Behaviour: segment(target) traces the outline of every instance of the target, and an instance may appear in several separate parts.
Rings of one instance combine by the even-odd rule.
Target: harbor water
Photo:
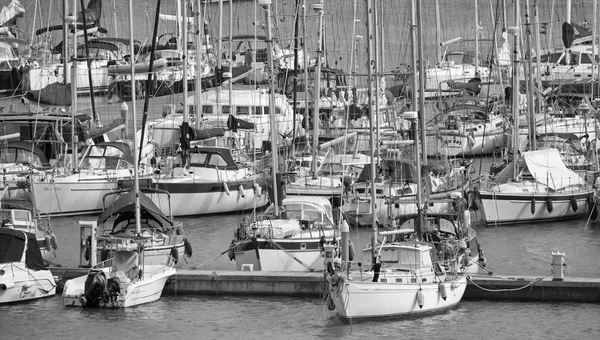
[[[93,335],[135,339],[148,338],[234,339],[242,336],[246,339],[362,339],[366,338],[389,339],[485,339],[596,339],[600,334],[600,305],[581,303],[558,303],[495,301],[462,301],[456,308],[439,314],[401,320],[376,320],[347,325],[329,311],[321,299],[259,296],[220,296],[184,295],[180,296],[165,296],[155,303],[122,310],[100,310],[63,308],[59,296],[22,304],[0,306],[0,328],[3,339],[83,339]],[[595,222],[587,225],[587,217],[579,220],[505,227],[475,227],[487,258],[487,269],[497,275],[546,277],[551,274],[552,251],[564,251],[567,265],[565,275],[572,277],[600,277],[600,267],[597,263],[597,256],[600,252],[600,229]],[[193,247],[193,256],[184,263],[184,268],[235,270],[235,263],[230,261],[226,254],[219,256],[228,247],[233,235],[233,229],[245,215],[234,214],[176,219],[184,224],[185,232]],[[58,237],[57,262],[66,267],[77,267],[79,259],[79,240],[78,221],[94,220],[96,216],[58,217],[52,220],[52,227]],[[367,228],[353,228],[350,233],[354,243],[360,250],[370,241],[371,231]]]

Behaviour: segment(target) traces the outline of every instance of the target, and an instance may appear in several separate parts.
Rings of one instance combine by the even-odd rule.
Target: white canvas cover
[[[272,238],[282,238],[291,237],[302,232],[300,224],[297,220],[293,219],[288,220],[286,219],[275,219],[271,220],[265,220],[256,222],[256,226],[257,228],[256,233],[257,237]]]
[[[530,172],[537,182],[547,185],[550,188],[554,190],[559,190],[572,185],[586,185],[585,181],[575,172],[567,168],[561,158],[558,149],[545,149],[542,150],[523,152],[523,156]]]

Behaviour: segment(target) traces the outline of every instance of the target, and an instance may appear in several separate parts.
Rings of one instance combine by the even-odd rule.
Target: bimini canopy
[[[545,149],[535,151],[523,152],[523,156],[529,171],[536,180],[538,182],[546,185],[553,190],[559,190],[572,185],[585,185],[586,183],[578,174],[566,167],[557,149]]]
[[[45,269],[44,262],[35,234],[25,232],[18,230],[6,228],[0,228],[0,263],[19,262],[21,261],[26,242],[27,246],[25,260],[27,267],[33,270],[40,270]]]
[[[126,223],[119,228],[115,228],[123,223],[122,222],[131,220],[135,221],[135,192],[132,190],[121,196],[110,206],[104,210],[102,214],[98,217],[97,224],[103,224],[113,216],[118,215],[114,223],[112,232],[116,233],[124,230],[135,229],[135,223]],[[150,228],[159,231],[163,231],[163,227],[169,227],[174,225],[173,221],[163,214],[162,212],[151,199],[140,191],[139,196],[141,220],[144,225],[143,229]]]

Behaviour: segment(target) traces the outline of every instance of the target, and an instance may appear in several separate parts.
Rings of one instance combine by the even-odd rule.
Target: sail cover
[[[559,190],[572,185],[585,185],[586,183],[578,174],[566,167],[557,149],[545,149],[536,151],[522,152],[527,166],[532,176],[540,183],[545,184],[550,188],[554,190]]]

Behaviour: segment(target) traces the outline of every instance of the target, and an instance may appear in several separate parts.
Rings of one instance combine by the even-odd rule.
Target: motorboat
[[[50,271],[45,267],[43,258],[35,234],[30,233],[5,226],[0,228],[0,304],[16,302],[54,296],[56,291],[56,286],[55,279]]]
[[[172,253],[176,246],[170,244],[169,238],[164,237],[162,245],[156,244],[155,233],[167,233],[166,228],[173,228],[172,221],[162,214],[159,208],[143,193],[132,191],[128,194],[121,196],[100,215],[97,222],[113,225],[111,249],[106,253],[111,256],[89,269],[88,274],[66,281],[62,296],[64,307],[92,307],[115,308],[130,307],[159,300],[168,278],[176,273],[175,264],[176,251]],[[135,206],[138,199],[140,203],[139,218],[140,223],[138,226]],[[91,248],[90,253],[95,254],[96,250]],[[106,242],[103,250],[107,251]]]

